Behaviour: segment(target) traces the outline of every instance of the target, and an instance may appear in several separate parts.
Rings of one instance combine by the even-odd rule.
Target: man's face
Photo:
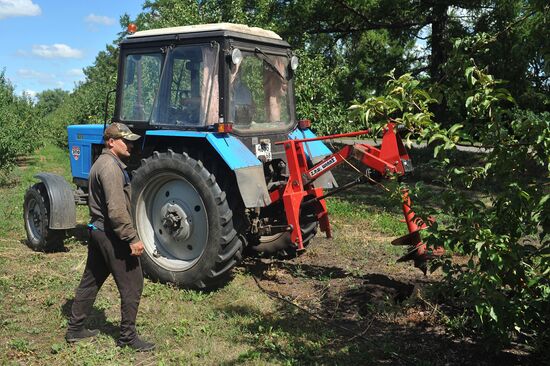
[[[126,140],[122,138],[110,138],[108,142],[108,146],[111,152],[121,159],[129,159],[131,151],[133,147],[133,142]]]

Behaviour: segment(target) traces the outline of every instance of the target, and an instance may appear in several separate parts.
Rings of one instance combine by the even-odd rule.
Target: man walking
[[[138,337],[135,326],[137,313],[143,287],[143,276],[139,256],[144,252],[144,245],[138,236],[132,223],[130,211],[130,181],[124,162],[129,158],[134,142],[141,137],[132,133],[128,127],[121,123],[113,123],[103,131],[105,148],[90,170],[88,183],[89,193],[88,201],[91,218],[87,261],[83,276],[76,292],[65,340],[70,343],[98,335],[99,331],[85,329],[84,322],[91,310],[99,290],[108,276],[112,273],[121,298],[121,314],[120,337],[117,342],[118,347],[128,346],[138,351],[150,351],[156,346],[152,343],[146,342]]]

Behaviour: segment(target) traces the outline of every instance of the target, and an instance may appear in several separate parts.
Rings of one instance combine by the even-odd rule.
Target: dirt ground
[[[364,350],[366,363],[400,365],[515,365],[534,364],[525,351],[515,349],[496,352],[487,351],[470,339],[460,338],[446,332],[438,306],[430,303],[423,294],[430,284],[441,279],[441,272],[426,276],[409,263],[395,264],[396,257],[381,250],[369,250],[369,259],[342,257],[337,238],[329,240],[318,235],[304,254],[291,260],[267,259],[249,259],[244,265],[243,270],[254,275],[259,287],[265,292],[289,306],[298,305],[305,317],[321,319],[332,326],[342,336],[338,341],[357,345]]]

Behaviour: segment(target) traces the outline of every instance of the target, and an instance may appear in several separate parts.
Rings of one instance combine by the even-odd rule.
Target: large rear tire
[[[65,230],[57,230],[49,228],[50,214],[50,204],[48,195],[44,183],[36,183],[26,191],[24,199],[24,220],[27,237],[27,242],[30,248],[36,251],[48,251],[56,248],[62,246],[65,234]]]
[[[202,162],[191,158],[186,154],[178,154],[170,151],[162,153],[156,152],[149,158],[142,161],[142,166],[134,172],[132,201],[134,222],[139,236],[146,248],[142,258],[142,266],[145,274],[153,280],[173,283],[181,287],[199,289],[211,289],[227,283],[231,270],[242,258],[242,243],[233,227],[232,212],[227,202],[226,195],[220,188],[214,176],[203,166]]]

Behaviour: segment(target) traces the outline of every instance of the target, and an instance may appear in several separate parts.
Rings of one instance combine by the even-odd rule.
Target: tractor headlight
[[[293,71],[295,71],[297,68],[299,64],[299,60],[297,56],[292,56],[290,60],[290,66]]]
[[[239,65],[243,59],[242,53],[239,48],[234,48],[231,53],[231,59],[233,64],[235,65]]]

